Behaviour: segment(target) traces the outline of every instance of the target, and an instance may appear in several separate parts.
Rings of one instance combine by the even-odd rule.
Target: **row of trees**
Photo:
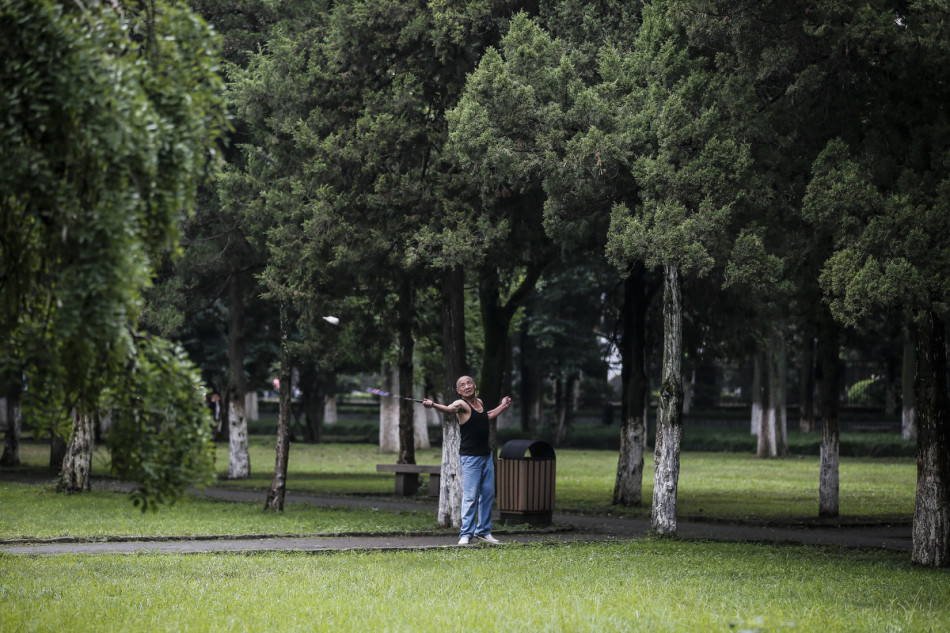
[[[838,361],[842,338],[854,327],[877,329],[884,314],[896,314],[915,335],[919,465],[913,560],[922,564],[950,563],[946,342],[948,253],[946,96],[947,14],[932,3],[876,0],[856,8],[832,2],[755,2],[668,0],[658,2],[339,0],[192,2],[191,6],[220,31],[233,120],[224,172],[196,198],[197,214],[182,219],[182,256],[149,259],[160,280],[150,291],[139,324],[182,342],[227,396],[231,453],[229,477],[249,475],[244,404],[247,376],[259,371],[257,347],[276,345],[281,385],[296,371],[313,420],[339,372],[387,364],[397,370],[400,394],[421,380],[430,394],[450,396],[456,376],[476,372],[483,400],[494,403],[519,380],[525,427],[537,424],[542,379],[555,377],[559,404],[601,349],[598,334],[615,343],[622,356],[621,446],[614,496],[616,504],[641,504],[650,345],[662,349],[652,526],[658,534],[674,533],[683,394],[683,357],[722,359],[761,351],[774,388],[770,411],[778,411],[789,331],[818,368],[822,446],[819,513],[837,515]],[[283,389],[276,473],[267,507],[282,508],[288,456],[289,398]],[[451,451],[445,451],[440,523],[457,522],[458,477]],[[784,429],[780,415],[765,415],[759,433],[761,455],[781,455]],[[403,404],[399,461],[414,462],[412,408]],[[222,351],[199,344],[213,333],[227,333],[227,372]],[[444,447],[452,447],[456,427],[446,420]],[[329,313],[341,317],[340,329],[321,319]]]
[[[644,5],[615,2],[469,3],[349,2],[285,5],[266,34],[264,48],[229,74],[236,112],[247,128],[246,144],[219,187],[223,206],[242,219],[261,259],[263,292],[296,317],[295,335],[328,373],[357,360],[346,343],[355,333],[392,351],[402,393],[411,391],[418,343],[435,330],[431,305],[440,300],[446,386],[468,370],[464,310],[467,291],[477,296],[482,330],[480,385],[484,400],[496,402],[505,387],[509,333],[520,318],[523,386],[529,394],[540,357],[555,366],[542,369],[571,384],[581,359],[564,340],[589,341],[586,331],[560,328],[565,306],[543,315],[530,294],[540,286],[564,293],[557,281],[584,276],[610,280],[610,266],[624,278],[616,312],[624,377],[622,436],[615,501],[640,504],[648,381],[644,365],[649,335],[662,340],[663,358],[656,444],[653,528],[662,534],[674,532],[682,401],[684,335],[696,353],[759,345],[779,385],[787,331],[793,324],[814,347],[821,380],[822,467],[819,513],[837,515],[838,359],[843,327],[869,323],[885,309],[903,310],[916,337],[920,463],[914,559],[922,563],[947,563],[946,347],[947,249],[944,83],[938,80],[946,53],[945,12],[926,3],[875,2],[856,9],[833,3],[715,3],[674,0]],[[782,454],[783,432],[778,416],[767,416],[759,434],[762,455]],[[328,335],[313,329],[328,310],[340,312],[351,330]],[[410,408],[403,408],[400,461],[413,461]],[[652,296],[662,297],[662,334],[648,328]],[[532,355],[533,346],[551,345],[562,354]],[[589,328],[606,325],[594,316]]]

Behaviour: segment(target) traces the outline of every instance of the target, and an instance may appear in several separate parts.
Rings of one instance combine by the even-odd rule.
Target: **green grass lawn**
[[[645,539],[621,543],[485,547],[418,552],[381,553],[221,555],[159,555],[23,557],[0,556],[0,630],[9,633],[41,631],[327,631],[340,632],[533,631],[596,632],[609,631],[934,632],[950,630],[950,576],[947,571],[912,567],[906,555],[832,548]]]
[[[391,513],[371,509],[340,509],[320,507],[305,503],[287,504],[283,513],[264,512],[260,503],[218,501],[190,495],[156,512],[141,513],[124,493],[97,491],[81,495],[66,495],[55,492],[51,487],[5,482],[0,482],[0,539],[92,538],[133,536],[178,537],[218,535],[253,535],[276,534],[283,535],[439,531],[432,511]]]
[[[777,544],[718,543],[650,538],[627,542],[462,548],[398,553],[129,555],[0,556],[0,631],[445,631],[803,631],[950,631],[950,571],[912,567],[907,553]],[[398,514],[371,510],[333,510],[302,503],[290,504],[282,515],[262,512],[261,504],[214,501],[191,495],[157,513],[141,514],[124,494],[102,492],[80,495],[59,495],[46,485],[5,482],[0,483],[0,538],[71,536],[254,534],[298,534],[432,530],[436,521],[432,509]],[[679,495],[679,515],[734,520],[797,521],[817,514],[817,458],[805,456],[781,460],[758,460],[749,454],[683,453]],[[395,461],[371,445],[292,445],[288,489],[326,494],[393,494],[392,475],[375,473],[375,463]],[[841,466],[841,512],[856,521],[909,520],[913,510],[915,462],[906,458],[843,458]],[[558,510],[647,516],[652,488],[652,459],[645,466],[643,508],[620,511],[610,505],[617,457],[615,451],[561,450],[557,456]],[[216,485],[266,489],[274,463],[273,438],[252,437],[252,480],[218,481]],[[24,473],[39,473],[48,459],[45,445],[23,444]],[[94,473],[108,475],[108,456],[97,448]],[[419,463],[439,463],[438,449],[418,452]],[[220,446],[217,460],[219,475],[226,469],[226,447]]]
[[[685,518],[707,518],[794,521],[807,520],[817,515],[819,462],[817,456],[801,456],[778,460],[761,460],[750,454],[690,452],[682,454],[677,512]],[[291,447],[288,489],[326,494],[393,494],[393,475],[374,472],[376,463],[395,461],[395,455],[379,453],[375,445],[355,444],[335,444],[317,445],[295,444]],[[917,463],[911,458],[844,458],[840,459],[841,514],[848,518],[876,521],[909,520],[913,513]],[[652,497],[653,455],[646,455],[643,483],[643,508],[623,509],[611,506],[618,454],[614,451],[569,449],[557,451],[556,507],[559,511],[614,514],[628,516],[648,516]],[[251,440],[252,480],[234,481],[219,480],[216,485],[267,489],[271,481],[274,457],[273,438],[256,437]],[[417,463],[438,464],[442,460],[439,449],[416,451]],[[227,447],[221,446],[217,458],[219,477],[226,475]]]
[[[423,511],[393,518],[361,517],[339,511],[332,518],[325,510],[301,504],[289,504],[282,518],[263,514],[257,504],[229,504],[188,497],[175,506],[142,517],[123,496],[116,502],[107,492],[73,498],[46,492],[18,503],[17,495],[0,488],[2,506],[18,510],[2,513],[9,518],[0,524],[0,537],[72,535],[133,534],[171,534],[178,528],[184,534],[322,533],[367,530],[398,531],[434,528],[434,512]],[[683,519],[791,522],[813,521],[817,514],[818,457],[805,456],[765,461],[744,453],[683,453],[678,496],[678,515]],[[349,494],[393,494],[393,475],[374,471],[376,463],[396,461],[393,454],[381,454],[374,445],[345,444],[291,445],[288,490],[330,495]],[[910,458],[841,458],[841,522],[876,522],[909,521],[913,513],[917,464]],[[611,505],[617,457],[614,451],[562,450],[557,453],[557,511],[648,517],[652,493],[652,455],[646,458],[642,507],[625,509]],[[252,479],[226,481],[227,446],[218,446],[216,486],[266,490],[271,481],[274,458],[273,437],[252,437],[251,444]],[[26,468],[35,471],[48,460],[46,446],[26,442],[20,452]],[[108,456],[103,448],[95,449],[94,473],[108,475]],[[441,462],[438,448],[417,452],[417,462],[435,464]]]

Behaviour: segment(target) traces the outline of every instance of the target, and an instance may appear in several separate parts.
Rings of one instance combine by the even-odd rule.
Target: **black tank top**
[[[461,438],[459,454],[467,456],[482,456],[492,454],[489,442],[489,433],[490,425],[488,415],[483,406],[483,411],[479,412],[469,404],[471,415],[465,424],[460,425],[460,434]]]

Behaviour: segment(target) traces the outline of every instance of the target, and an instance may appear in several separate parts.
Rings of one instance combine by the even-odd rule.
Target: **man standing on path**
[[[491,534],[491,515],[494,498],[494,467],[492,451],[489,441],[490,422],[511,405],[511,398],[507,395],[495,409],[487,411],[483,403],[477,396],[477,388],[473,379],[467,375],[458,379],[455,390],[462,397],[449,405],[441,405],[429,399],[423,400],[423,406],[436,409],[443,413],[455,413],[460,425],[460,458],[463,492],[461,511],[461,525],[459,545],[468,545],[473,537],[494,544],[500,543]]]

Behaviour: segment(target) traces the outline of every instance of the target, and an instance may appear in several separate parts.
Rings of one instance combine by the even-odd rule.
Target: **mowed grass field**
[[[264,514],[258,504],[212,501],[190,494],[173,506],[142,515],[125,497],[101,491],[79,496],[58,495],[48,487],[30,487],[30,495],[16,488],[27,484],[2,483],[0,489],[4,520],[0,522],[0,538],[47,538],[59,536],[255,534],[266,533],[285,534],[435,530],[434,513],[420,504],[420,511],[395,514],[356,510],[332,510],[305,504],[288,504],[284,515]],[[795,523],[816,521],[818,499],[818,458],[808,456],[766,461],[744,453],[683,453],[678,496],[678,514],[684,519]],[[393,475],[375,472],[375,464],[395,461],[395,455],[380,453],[374,445],[352,444],[291,445],[288,491],[321,495],[393,495]],[[841,458],[840,523],[908,522],[912,518],[917,465],[910,458]],[[649,516],[652,493],[652,456],[646,456],[643,481],[643,505],[631,509],[611,505],[617,456],[613,451],[561,450],[557,452],[556,509],[563,512],[639,517]],[[274,459],[273,437],[253,436],[251,442],[252,477],[248,480],[226,481],[227,446],[218,446],[216,486],[265,490],[271,482]],[[25,443],[20,451],[25,470],[36,473],[48,460],[46,445]],[[103,447],[95,449],[94,474],[108,475],[108,456]],[[441,457],[437,448],[417,452],[417,462],[437,464]]]
[[[950,572],[913,567],[907,553],[781,544],[748,544],[647,538],[606,544],[577,543],[458,548],[431,551],[318,554],[282,553],[257,554],[0,556],[0,631],[507,631],[950,631]],[[53,492],[49,485],[0,482],[0,538],[102,537],[127,535],[312,534],[437,530],[433,511],[421,504],[418,512],[389,513],[372,508],[336,510],[305,503],[289,504],[282,516],[263,512],[260,504],[213,501],[194,494],[156,513],[141,514],[124,494],[103,491],[71,496]],[[741,454],[683,453],[679,495],[680,516],[737,521],[801,521],[817,515],[817,457],[764,460]],[[393,476],[375,472],[375,464],[396,460],[370,444],[292,445],[288,489],[323,495],[392,495]],[[841,459],[841,509],[845,522],[908,521],[913,511],[915,463],[907,458]],[[617,457],[613,451],[563,450],[557,452],[557,510],[648,516],[652,484],[652,461],[648,455],[644,476],[644,507],[621,510],[610,505]],[[269,485],[274,461],[273,437],[252,437],[252,479],[214,482],[216,486],[264,489]],[[45,445],[23,444],[24,474],[38,474],[49,459]],[[108,454],[97,448],[94,468],[97,475],[108,475]],[[418,452],[419,463],[439,463],[438,449]],[[226,446],[218,446],[218,474],[226,470]]]
[[[415,632],[470,631],[489,632],[555,631],[560,632],[647,631],[652,632],[716,631],[727,632],[941,632],[950,630],[950,577],[945,570],[912,567],[906,554],[822,547],[645,539],[614,543],[453,548],[421,552],[229,555],[103,555],[40,557],[0,556],[0,629],[6,633],[59,631],[224,632],[240,631]]]

